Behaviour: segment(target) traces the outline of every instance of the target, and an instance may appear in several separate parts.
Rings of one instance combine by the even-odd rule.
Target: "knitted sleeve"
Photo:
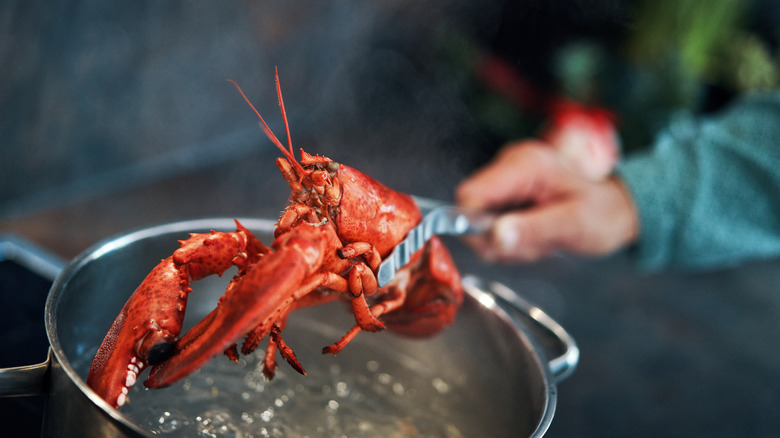
[[[680,116],[661,134],[650,152],[628,158],[618,166],[617,172],[632,194],[639,213],[640,239],[632,251],[641,266],[648,269],[667,267],[702,268],[719,267],[749,259],[780,255],[780,91],[747,96],[716,117],[696,120],[689,116]]]

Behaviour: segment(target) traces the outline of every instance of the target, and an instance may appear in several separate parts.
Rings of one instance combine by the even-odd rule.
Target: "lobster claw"
[[[282,236],[282,242],[274,242],[275,251],[265,255],[262,262],[249,267],[244,273],[233,281],[215,309],[188,332],[177,344],[175,354],[168,360],[155,366],[144,386],[151,388],[161,388],[172,384],[191,373],[216,356],[222,353],[243,336],[257,329],[264,335],[269,333],[279,318],[285,315],[299,293],[308,293],[315,285],[304,285],[304,280],[321,266],[324,240],[308,238],[294,233]]]
[[[172,346],[176,340],[181,329],[189,286],[187,276],[178,269],[171,256],[162,261],[147,277],[145,281],[139,286],[120,312],[100,347],[91,366],[87,382],[102,398],[117,407],[124,404],[129,389],[150,362],[159,362],[173,351]]]
[[[433,236],[422,249],[413,255],[410,261],[387,286],[386,297],[396,297],[403,296],[403,303],[397,308],[383,315],[382,320],[391,331],[412,337],[423,337],[435,334],[453,323],[456,314],[462,303],[463,295],[460,275],[448,250],[437,236]]]
[[[92,363],[86,383],[105,400],[117,408],[125,403],[129,389],[147,366],[162,362],[173,353],[182,327],[191,282],[213,274],[220,274],[233,265],[239,266],[239,272],[269,250],[255,236],[236,221],[237,231],[228,233],[191,234],[171,256],[164,259],[150,272],[123,307],[105,337]]]

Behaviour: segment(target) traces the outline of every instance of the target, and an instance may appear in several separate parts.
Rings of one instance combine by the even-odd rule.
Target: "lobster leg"
[[[316,305],[338,298],[334,295],[322,296],[319,294],[307,294],[306,292],[313,289],[322,284],[329,284],[329,276],[319,277],[315,275],[310,277],[310,279],[301,286],[298,291],[292,294],[294,301],[289,304],[285,304],[285,308],[281,309],[281,315],[277,318],[273,315],[263,321],[247,333],[241,349],[241,354],[248,355],[256,350],[260,343],[271,331],[274,323],[283,328],[284,324],[281,323],[287,316],[292,311],[308,305]],[[216,313],[213,310],[202,323],[190,330],[185,337],[190,342],[195,340],[201,335],[203,330],[211,324]],[[238,361],[238,354],[237,345],[233,344],[225,352],[231,360]],[[339,277],[334,275],[339,280],[344,280]]]
[[[383,299],[369,308],[371,315],[378,319],[380,315],[390,330],[414,337],[433,335],[453,322],[455,314],[462,303],[462,290],[460,276],[449,253],[438,237],[434,236],[423,249],[414,254],[409,263],[398,272],[393,280],[378,294]],[[338,354],[364,327],[358,322],[347,334],[334,344],[323,349],[323,353]]]
[[[173,347],[180,333],[190,287],[190,282],[215,273],[220,274],[233,264],[243,267],[249,259],[256,259],[267,248],[238,223],[238,231],[229,233],[192,234],[173,255],[161,261],[150,273],[136,290],[120,312],[103,341],[92,363],[87,380],[88,385],[104,399],[117,408],[125,403],[128,390],[147,365],[163,361],[175,351]],[[247,256],[247,247],[260,253]]]
[[[242,349],[242,354],[249,355],[270,331],[271,340],[267,345],[263,361],[263,374],[269,380],[273,379],[277,368],[276,355],[277,349],[285,360],[297,371],[302,374],[306,374],[302,366],[296,359],[294,354],[281,337],[281,332],[285,326],[290,312],[303,308],[318,305],[333,301],[339,298],[340,294],[331,292],[331,289],[346,289],[346,281],[341,277],[332,273],[321,273],[322,277],[314,280],[323,286],[313,292],[296,299],[284,315],[277,320],[269,330],[259,326],[248,335]]]
[[[365,261],[357,261],[349,273],[348,288],[352,299],[351,304],[357,324],[364,330],[375,332],[384,329],[385,325],[371,312],[367,301],[367,297],[375,294],[378,288],[377,280],[374,273],[381,262],[381,256],[373,245],[367,242],[354,242],[344,246],[336,252],[341,259],[355,258],[361,255]]]
[[[374,294],[378,287],[376,276],[363,262],[354,265],[349,274],[349,290],[352,297],[351,302],[354,316],[358,325],[364,330],[375,332],[384,329],[385,325],[371,312],[366,297]]]
[[[268,361],[272,360],[275,366],[275,357],[269,358],[268,356],[278,349],[282,357],[298,372],[303,375],[307,374],[297,359],[293,351],[284,341],[280,335],[284,325],[274,324],[271,331],[271,340],[269,345],[274,345],[273,349],[269,348],[266,355],[266,360],[264,364],[264,368],[263,373],[269,380],[273,378],[275,367],[269,365]]]

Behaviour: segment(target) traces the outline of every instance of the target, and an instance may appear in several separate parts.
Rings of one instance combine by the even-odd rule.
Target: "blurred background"
[[[294,146],[348,164],[400,191],[452,201],[454,185],[492,157],[505,141],[535,135],[545,124],[549,100],[561,96],[616,111],[624,154],[649,147],[657,130],[679,110],[701,115],[719,110],[741,92],[778,86],[779,4],[772,0],[671,1],[565,0],[320,1],[166,2],[142,1],[119,5],[98,1],[47,2],[7,0],[0,5],[0,234],[20,235],[68,260],[101,239],[132,228],[197,217],[278,217],[290,194],[273,161],[279,154],[258,127],[256,117],[227,79],[237,81],[280,138],[284,132],[274,88],[274,68],[278,68]],[[579,340],[582,356],[579,370],[559,386],[558,410],[548,436],[773,436],[780,428],[780,354],[776,350],[780,304],[780,261],[770,260],[712,272],[643,274],[636,271],[623,253],[605,260],[556,259],[525,266],[488,266],[452,241],[461,270],[501,280],[550,313]]]

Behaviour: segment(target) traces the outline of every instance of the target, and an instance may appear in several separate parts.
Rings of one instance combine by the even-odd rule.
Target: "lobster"
[[[177,382],[222,352],[235,362],[239,357],[238,343],[243,337],[240,354],[251,354],[267,336],[268,340],[263,361],[263,374],[271,380],[277,367],[276,352],[297,371],[305,375],[305,370],[281,335],[288,317],[295,309],[322,304],[342,298],[350,303],[356,324],[340,339],[322,351],[336,355],[361,331],[375,332],[385,328],[413,338],[433,335],[452,323],[462,300],[461,278],[446,247],[434,236],[386,286],[379,289],[376,274],[379,264],[421,219],[421,213],[411,196],[392,190],[355,169],[322,156],[309,154],[300,148],[300,162],[294,156],[289,127],[277,71],[276,90],[287,137],[287,148],[274,134],[236,82],[231,81],[260,120],[261,129],[282,154],[275,162],[291,189],[290,201],[275,226],[274,239],[269,248],[236,220],[236,231],[191,234],[172,255],[162,260],[139,285],[119,313],[97,351],[86,382],[100,397],[117,409],[128,400],[128,390],[148,366],[152,367],[144,386],[157,389]],[[234,265],[238,269],[216,307],[185,334],[180,337],[191,282],[223,272]]]

